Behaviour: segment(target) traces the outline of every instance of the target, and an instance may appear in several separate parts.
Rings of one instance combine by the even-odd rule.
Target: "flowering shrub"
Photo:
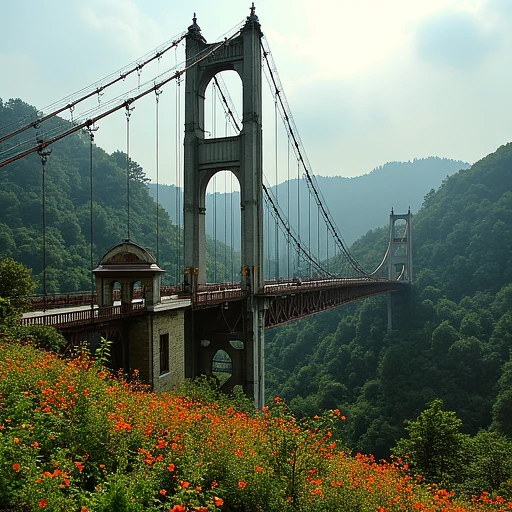
[[[381,512],[406,510],[446,512],[512,510],[512,504],[496,496],[485,495],[466,503],[458,503],[451,493],[418,483],[397,463],[382,463],[362,455],[351,456],[333,436],[334,425],[344,419],[339,410],[301,422],[290,415],[286,406],[278,397],[263,411],[255,412],[239,397],[237,408],[227,397],[217,396],[205,386],[187,387],[180,393],[156,395],[139,383],[112,377],[85,353],[72,360],[65,360],[25,344],[0,341],[0,510],[93,511],[289,511],[340,511]]]

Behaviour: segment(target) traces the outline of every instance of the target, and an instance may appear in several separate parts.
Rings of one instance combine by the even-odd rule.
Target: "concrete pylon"
[[[393,208],[391,211],[389,229],[390,233],[389,250],[387,260],[388,279],[404,281],[412,284],[413,271],[412,260],[412,215],[409,208],[407,214],[395,214]],[[388,296],[388,331],[391,331],[393,327],[393,307],[397,299],[400,294],[390,293]],[[402,230],[398,231],[396,224],[398,220],[403,220],[405,223]]]
[[[264,303],[256,295],[264,289],[262,166],[262,125],[261,28],[253,6],[244,26],[238,36],[230,40],[197,66],[190,67],[186,72],[185,97],[184,182],[184,288],[193,293],[197,290],[197,286],[206,282],[206,266],[205,199],[207,186],[211,178],[219,171],[231,170],[239,180],[241,195],[241,286],[247,293],[245,345],[247,375],[245,375],[246,392],[254,397],[257,406],[263,406],[264,385],[263,380],[263,347]],[[243,126],[239,136],[205,139],[205,118],[204,105],[206,88],[215,75],[225,70],[232,70],[238,73],[243,86]],[[195,15],[186,37],[186,57],[188,66],[216,46],[205,41]],[[197,340],[188,339],[190,354],[198,354]],[[198,368],[191,373],[197,374],[200,365],[188,363],[188,368]],[[186,330],[193,339],[193,326]]]

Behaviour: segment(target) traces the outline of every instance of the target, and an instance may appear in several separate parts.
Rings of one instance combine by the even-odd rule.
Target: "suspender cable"
[[[317,204],[317,257],[320,261],[321,260],[320,243],[320,212],[319,210],[320,208]]]
[[[291,184],[290,175],[290,141],[288,136],[287,155],[287,220],[290,224],[290,189]],[[291,263],[290,259],[291,253],[290,235],[288,233],[287,240],[287,277],[290,278],[291,276],[290,270],[291,268]]]
[[[326,228],[326,263],[328,271],[330,269],[329,254],[329,230],[327,225]]]
[[[91,125],[88,129],[90,140],[90,151],[89,158],[90,162],[89,175],[90,209],[90,256],[91,276],[90,274],[91,282],[91,300],[90,304],[92,309],[94,305],[95,280],[92,271],[94,268],[94,228],[93,205],[93,153],[94,133],[98,128]]]
[[[176,257],[175,276],[175,284],[178,285],[181,279],[181,259],[182,253],[180,245],[181,245],[181,209],[180,172],[180,128],[181,122],[180,118],[181,110],[180,85],[180,79],[176,80],[175,99],[176,116],[175,133],[175,205],[176,233],[175,242],[177,258]],[[177,50],[175,50],[175,59],[177,63]]]
[[[159,258],[159,210],[160,206],[159,201],[159,98],[163,90],[155,90],[156,108],[156,130],[155,137],[156,141],[155,148],[155,154],[156,180],[156,258],[158,263],[160,263]]]
[[[275,194],[276,198],[276,202],[280,202],[278,200],[278,112],[277,99],[274,103],[275,109],[274,108],[275,134],[275,184],[276,190]],[[276,218],[275,223],[275,256],[276,260],[275,279],[279,280],[280,275],[279,264],[279,234],[278,221]]]
[[[299,243],[301,239],[301,230],[300,207],[300,163],[297,159],[297,230]],[[297,266],[296,271],[297,277],[299,277],[300,259],[300,253],[297,253]]]
[[[227,262],[227,173],[224,173],[224,274],[223,281],[228,281]]]
[[[308,247],[311,248],[311,196],[312,195],[308,194]],[[308,275],[311,276],[311,263],[310,261]]]
[[[230,199],[231,199],[230,209],[231,215],[230,214],[231,222],[230,226],[231,256],[231,282],[235,282],[234,267],[234,222],[233,197],[234,193],[233,186],[233,173],[231,173],[231,195]]]
[[[217,192],[216,188],[217,174],[213,175],[213,231],[214,253],[214,261],[213,282],[217,284]],[[212,130],[211,134],[213,138],[215,138],[216,132],[216,86],[213,82],[212,89],[213,87],[212,96]]]
[[[134,107],[130,108],[129,105],[126,105],[126,112],[125,110],[126,118],[126,133],[127,131],[126,140],[126,149],[127,147],[126,156],[126,180],[127,185],[126,189],[127,195],[127,240],[130,240],[130,164],[129,149],[130,135],[129,124],[131,113]]]
[[[47,150],[41,149],[38,153],[40,157],[42,168],[42,179],[41,183],[42,191],[42,272],[43,304],[43,311],[46,311],[47,295],[47,283],[46,279],[47,275],[46,262],[46,165],[48,157],[51,153],[51,150]],[[44,323],[46,323],[46,315],[44,318]],[[39,143],[42,143],[42,140],[38,140]]]

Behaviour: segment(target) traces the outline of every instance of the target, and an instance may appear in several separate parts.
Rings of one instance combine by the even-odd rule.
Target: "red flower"
[[[263,468],[260,466],[256,466],[256,468],[255,468],[257,472],[262,472]]]
[[[174,507],[173,508],[168,511],[170,512],[186,512],[186,510],[185,506],[181,505],[174,505]]]
[[[16,463],[14,464],[13,465],[13,470],[17,472],[21,471],[20,470],[20,464]]]
[[[168,465],[166,469],[170,472],[173,472],[175,469],[175,465],[172,463]]]
[[[213,499],[214,505],[218,507],[222,506],[224,503],[223,499],[219,497],[215,496]]]
[[[167,493],[168,492],[164,489],[160,489],[159,494],[163,496],[165,496]]]
[[[238,486],[240,489],[244,489],[246,487],[247,483],[244,481],[240,481],[238,482]]]
[[[47,500],[43,499],[41,500],[40,500],[38,505],[39,505],[40,508],[45,508],[47,504]]]

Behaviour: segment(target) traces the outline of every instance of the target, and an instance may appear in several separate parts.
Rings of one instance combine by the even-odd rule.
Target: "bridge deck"
[[[271,298],[271,304],[267,314],[266,326],[270,327],[341,305],[347,302],[374,295],[404,290],[409,284],[405,282],[375,279],[347,278],[332,278],[319,280],[301,280],[266,282],[263,293],[255,294],[261,298]],[[146,309],[143,299],[135,299],[132,304],[123,305],[117,300],[113,306],[99,308],[95,305],[68,307],[29,312],[24,314],[22,320],[22,325],[49,325],[61,328],[77,327],[89,324],[95,325],[119,319],[143,314],[147,311],[159,312],[169,309],[182,308],[205,309],[224,303],[246,299],[247,292],[241,288],[239,283],[222,283],[201,286],[194,295],[180,293],[180,288],[172,288],[173,296],[162,297],[162,303]],[[64,304],[79,303],[84,300],[90,302],[91,294],[69,294],[64,296]],[[50,303],[56,306],[60,301],[53,296]],[[37,300],[37,306],[45,302]],[[168,292],[166,287],[163,291]]]

